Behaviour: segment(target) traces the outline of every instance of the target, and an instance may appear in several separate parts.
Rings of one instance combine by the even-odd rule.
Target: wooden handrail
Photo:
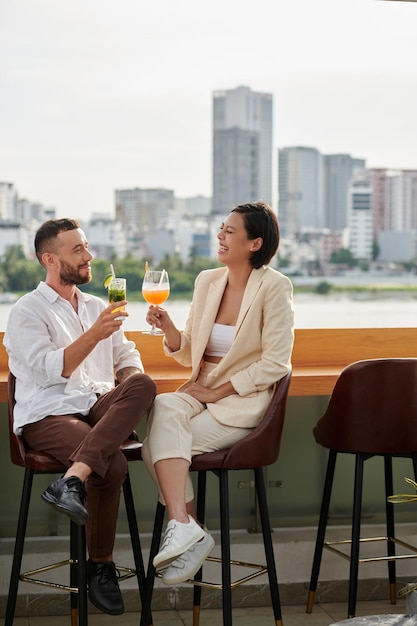
[[[293,372],[290,389],[290,396],[307,396],[330,395],[339,374],[346,365],[358,360],[373,358],[392,358],[417,357],[417,328],[345,328],[341,329],[296,329],[292,360]],[[146,372],[155,380],[159,393],[176,390],[187,378],[190,370],[182,367],[173,359],[165,357],[162,348],[162,339],[143,334],[139,331],[126,331],[126,336],[135,342],[141,354]],[[0,332],[0,402],[7,402],[7,380],[8,370],[7,355],[2,342],[4,333]]]

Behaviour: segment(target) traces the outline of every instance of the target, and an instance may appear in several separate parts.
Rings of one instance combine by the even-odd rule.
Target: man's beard
[[[76,285],[85,284],[91,281],[91,272],[84,275],[81,275],[77,268],[75,268],[65,261],[61,261],[60,270],[60,280],[63,285]]]

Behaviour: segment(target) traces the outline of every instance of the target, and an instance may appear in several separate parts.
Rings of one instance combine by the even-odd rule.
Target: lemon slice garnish
[[[113,278],[113,274],[109,273],[105,278],[103,282],[103,285],[106,289],[109,286]]]

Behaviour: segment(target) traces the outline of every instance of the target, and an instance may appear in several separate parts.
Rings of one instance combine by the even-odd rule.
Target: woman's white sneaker
[[[203,563],[213,549],[215,544],[213,537],[207,532],[203,539],[196,543],[190,548],[171,563],[162,576],[162,581],[168,585],[172,585],[189,580],[194,577],[201,567]]]
[[[153,564],[156,570],[163,569],[179,556],[189,549],[194,544],[204,537],[206,533],[196,522],[190,515],[188,523],[181,523],[174,519],[169,521],[165,533],[161,548],[153,560]]]

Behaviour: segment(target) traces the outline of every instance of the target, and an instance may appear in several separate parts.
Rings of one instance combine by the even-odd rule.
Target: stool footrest
[[[360,544],[365,543],[369,543],[381,541],[390,542],[394,543],[414,552],[414,554],[400,554],[379,556],[363,558],[358,558],[358,563],[362,563],[378,561],[392,561],[404,559],[417,558],[417,547],[394,537],[391,538],[384,536],[376,537],[361,538],[359,541]],[[323,547],[349,561],[351,560],[350,555],[335,547],[337,545],[351,545],[352,542],[349,538],[345,540],[325,541]]]
[[[70,566],[77,565],[77,561],[72,559],[69,559],[57,562],[38,568],[26,572],[22,572],[19,577],[21,581],[57,589],[73,593],[78,593],[78,588],[73,586],[40,579],[33,577],[64,566]],[[124,573],[117,579],[120,581],[136,576],[136,570],[134,569],[121,566],[116,566],[116,569]]]
[[[39,585],[71,592],[72,593],[78,593],[78,588],[66,584],[38,579],[33,577],[58,568],[69,565],[69,566],[76,565],[77,561],[70,559],[68,559],[63,561],[57,562],[38,568],[26,572],[22,572],[19,577],[21,581]]]
[[[136,569],[116,565],[116,569],[120,571],[121,572],[125,572],[118,579],[119,581],[123,581],[135,576],[136,576],[137,572]]]
[[[235,560],[231,560],[230,563],[233,566],[255,569],[256,571],[243,577],[231,582],[231,588],[233,589],[248,581],[260,576],[268,573],[268,568],[264,565],[249,563]],[[191,579],[185,582],[193,585],[203,587],[221,590],[222,588],[222,583],[211,582],[207,581],[200,581],[195,579]],[[221,564],[222,560],[220,557],[214,557],[210,556],[205,560]],[[157,576],[162,577],[162,573],[158,573]]]

